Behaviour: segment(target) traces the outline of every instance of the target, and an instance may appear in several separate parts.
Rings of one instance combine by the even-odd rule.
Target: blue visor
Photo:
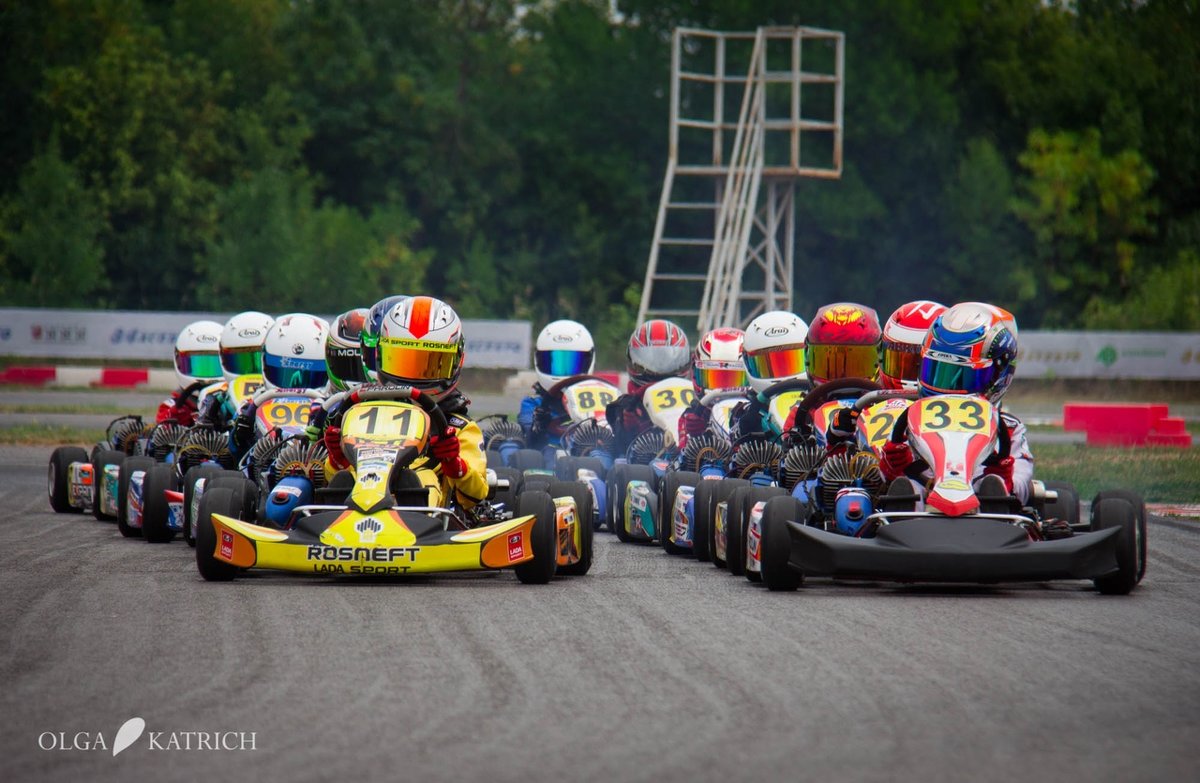
[[[991,363],[983,367],[975,367],[970,364],[939,360],[927,356],[922,359],[920,374],[921,387],[931,392],[950,394],[960,393],[973,394],[982,394],[989,390],[996,378],[995,364]]]
[[[319,360],[274,356],[270,354],[263,354],[263,376],[267,382],[277,388],[294,389],[319,389],[327,383],[326,363],[323,359]]]
[[[546,375],[563,378],[587,373],[591,370],[593,358],[593,351],[549,350],[538,350],[535,359],[537,370]]]

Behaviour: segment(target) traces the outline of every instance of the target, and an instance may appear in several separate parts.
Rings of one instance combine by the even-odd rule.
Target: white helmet
[[[705,392],[743,388],[748,385],[747,373],[742,358],[742,348],[745,336],[743,330],[726,327],[719,327],[703,335],[697,343],[693,357],[693,383],[698,395],[704,396]]]
[[[223,326],[215,321],[203,320],[186,325],[177,337],[174,350],[174,363],[176,375],[181,388],[200,381],[215,381],[222,378],[219,348]]]
[[[781,381],[807,377],[805,363],[805,343],[808,331],[808,324],[794,313],[783,311],[772,311],[758,316],[746,328],[743,346],[743,357],[751,387],[760,392]]]
[[[538,335],[535,351],[535,370],[541,387],[547,390],[560,381],[572,376],[591,373],[595,363],[595,347],[593,339],[586,327],[574,320],[557,320],[546,325]]]
[[[272,389],[308,389],[321,390],[327,383],[325,344],[329,329],[328,324],[325,320],[309,314],[295,313],[279,317],[268,332],[264,347],[262,372],[265,386]]]
[[[382,320],[378,348],[378,375],[381,382],[416,387],[440,400],[456,387],[465,356],[465,340],[460,318],[448,304],[431,296],[414,296],[398,302]]]
[[[270,315],[256,311],[246,311],[233,316],[226,322],[220,337],[220,353],[222,369],[226,381],[231,381],[242,375],[262,373],[262,351],[267,334],[274,322]]]

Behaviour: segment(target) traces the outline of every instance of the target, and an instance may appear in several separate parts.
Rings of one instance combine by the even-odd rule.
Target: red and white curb
[[[171,390],[178,384],[173,369],[121,367],[92,367],[33,365],[14,365],[0,371],[0,384],[9,384],[48,387],[86,387],[124,389]]]

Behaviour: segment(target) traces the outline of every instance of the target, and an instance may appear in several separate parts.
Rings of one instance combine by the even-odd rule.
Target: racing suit
[[[486,459],[482,446],[483,436],[478,424],[468,417],[469,400],[460,392],[454,391],[437,403],[445,415],[449,426],[456,429],[460,447],[460,458],[466,468],[459,477],[445,475],[441,464],[429,455],[421,456],[408,467],[413,470],[423,486],[429,489],[429,505],[442,506],[447,498],[453,498],[461,508],[470,509],[488,496]],[[327,458],[325,465],[326,480],[330,482],[339,469],[335,466],[333,458]],[[361,389],[369,389],[372,385],[363,385]],[[341,411],[331,411],[329,415],[336,415]],[[328,424],[322,423],[319,427],[324,428]],[[348,469],[353,473],[353,465]]]
[[[637,436],[654,427],[643,403],[643,393],[648,386],[629,382],[627,393],[619,397],[606,407],[606,418],[614,435],[614,456],[624,456],[629,446]]]
[[[527,448],[541,451],[546,447],[559,445],[563,424],[569,420],[560,398],[552,397],[539,383],[533,386],[533,394],[522,399],[517,420],[524,433]]]
[[[184,427],[190,427],[194,423],[198,409],[197,402],[197,396],[201,387],[209,382],[205,381],[200,383],[195,383],[172,392],[170,397],[161,402],[156,413],[156,422],[160,423],[167,420],[174,420]]]

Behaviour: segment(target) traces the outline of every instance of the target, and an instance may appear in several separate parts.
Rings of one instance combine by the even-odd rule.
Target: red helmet
[[[815,385],[837,379],[851,377],[872,380],[877,378],[880,363],[879,350],[882,332],[876,312],[871,308],[855,303],[835,303],[820,307],[809,326],[806,344],[806,361],[809,377]]]
[[[926,334],[938,316],[947,309],[943,304],[927,300],[918,300],[902,305],[894,311],[883,328],[880,382],[884,388],[917,390],[921,363],[921,350]]]
[[[672,376],[683,376],[691,366],[691,354],[687,336],[679,326],[667,320],[655,319],[646,322],[637,328],[631,336],[627,350],[627,368],[631,383],[644,386]]]

